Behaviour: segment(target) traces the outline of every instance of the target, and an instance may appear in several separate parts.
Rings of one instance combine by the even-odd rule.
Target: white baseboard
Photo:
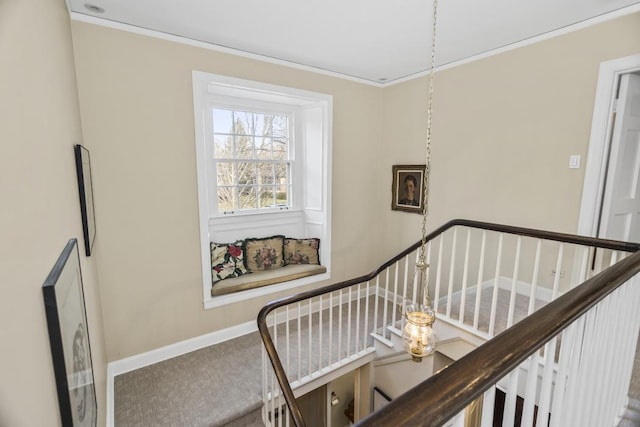
[[[551,302],[553,293],[552,289],[536,286],[536,298],[545,302]],[[531,283],[518,280],[516,282],[516,293],[525,296],[529,296],[531,291]],[[513,279],[505,276],[500,276],[498,282],[498,287],[501,289],[510,291],[512,287]],[[490,288],[494,286],[494,279],[486,280],[482,285],[483,289]]]

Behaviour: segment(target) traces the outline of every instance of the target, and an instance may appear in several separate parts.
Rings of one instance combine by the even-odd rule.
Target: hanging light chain
[[[426,226],[428,211],[428,207],[429,185],[431,153],[432,127],[433,93],[433,86],[435,67],[436,28],[438,0],[434,0],[433,5],[432,45],[431,46],[431,67],[428,80],[427,113],[427,132],[425,162],[425,170],[423,182],[423,191],[424,209],[421,230],[421,243],[418,267],[423,270],[423,275],[424,303],[426,307],[430,304],[428,285],[429,281],[429,271],[425,258],[426,236]]]

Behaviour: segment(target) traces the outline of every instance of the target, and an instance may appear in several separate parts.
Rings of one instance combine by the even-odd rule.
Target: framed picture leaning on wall
[[[77,240],[76,238],[69,240],[43,285],[43,294],[57,391],[62,425],[67,426],[95,427],[97,420],[97,405],[88,328]]]
[[[423,213],[425,207],[424,198],[424,177],[426,165],[393,165],[392,168],[393,177],[392,182],[392,210],[397,210],[421,214]]]

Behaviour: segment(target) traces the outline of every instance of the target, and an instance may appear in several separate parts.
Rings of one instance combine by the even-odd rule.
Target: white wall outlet
[[[552,269],[551,272],[551,276],[554,276],[555,278],[556,273],[556,269]],[[559,276],[561,279],[564,275],[564,270],[561,270],[559,274]]]

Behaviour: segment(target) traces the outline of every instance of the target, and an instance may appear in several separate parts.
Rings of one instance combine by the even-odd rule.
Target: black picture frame
[[[69,240],[45,281],[42,288],[50,342],[62,426],[96,427],[97,422],[97,404],[89,335],[77,239]]]
[[[392,165],[392,200],[391,209],[395,210],[408,212],[422,214],[425,208],[424,185],[424,175],[426,172],[426,165]],[[413,185],[413,199],[409,196],[407,185]]]
[[[76,170],[79,192],[85,251],[86,256],[90,256],[92,251],[96,234],[95,217],[92,180],[91,172],[90,155],[88,149],[77,143],[74,147]]]

